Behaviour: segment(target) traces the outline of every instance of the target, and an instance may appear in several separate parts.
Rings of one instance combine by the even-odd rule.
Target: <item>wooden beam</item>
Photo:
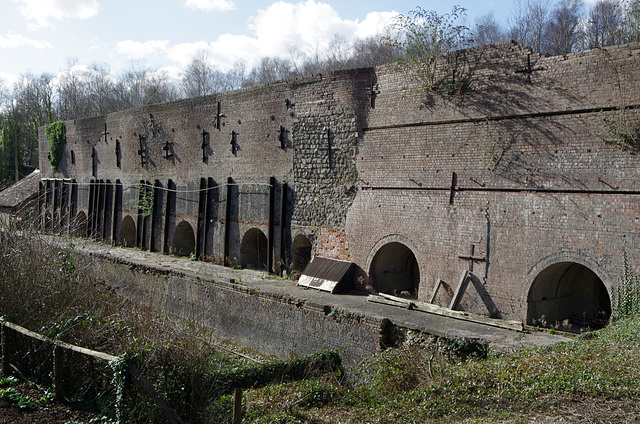
[[[519,321],[513,321],[497,319],[468,313],[461,311],[456,311],[427,303],[419,302],[415,302],[411,300],[380,293],[377,295],[369,295],[367,300],[371,302],[394,306],[447,317],[470,322],[516,331],[523,331],[524,327],[523,323]]]

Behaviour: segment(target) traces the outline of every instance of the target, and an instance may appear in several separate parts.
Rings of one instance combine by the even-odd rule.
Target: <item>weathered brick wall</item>
[[[358,138],[358,114],[367,97],[366,87],[370,84],[371,68],[284,82],[212,96],[135,109],[90,119],[67,122],[67,142],[60,168],[54,172],[43,154],[41,164],[44,179],[59,178],[74,180],[79,194],[74,208],[88,220],[88,229],[79,233],[99,233],[98,238],[123,243],[121,221],[129,216],[136,224],[136,243],[139,247],[167,253],[176,253],[175,228],[183,221],[189,224],[197,241],[193,251],[200,257],[233,264],[241,262],[242,240],[249,230],[258,229],[268,238],[274,269],[290,259],[291,241],[279,233],[290,234],[290,225],[311,238],[318,235],[317,252],[324,237],[332,238],[331,231],[343,229],[347,210],[355,196],[357,176],[355,161]],[[104,195],[117,183],[122,185],[122,199],[113,201],[117,207],[114,229],[104,229],[110,211],[105,212]],[[151,216],[141,218],[141,182],[153,187],[155,202]],[[46,151],[47,142],[42,131],[40,142],[42,151]],[[89,189],[91,181],[97,183],[95,193]],[[285,183],[288,188],[284,202],[282,198]],[[270,192],[272,177],[276,187]],[[48,204],[44,208],[57,208]]]
[[[379,351],[389,329],[384,319],[361,316],[357,314],[330,313],[330,308],[301,300],[261,292],[241,286],[208,279],[204,276],[195,276],[157,270],[151,267],[133,266],[97,256],[93,256],[96,279],[111,287],[119,294],[164,313],[197,322],[205,326],[217,337],[281,359],[311,354],[325,349],[338,350],[349,363],[356,363],[362,358]]]
[[[469,91],[462,95],[429,95],[410,88],[416,84],[404,75],[377,68],[378,93],[375,109],[370,110],[358,154],[359,192],[348,214],[346,232],[352,260],[368,273],[375,253],[388,242],[402,240],[414,250],[420,271],[419,299],[428,301],[439,278],[455,288],[468,263],[457,256],[468,254],[471,244],[475,244],[475,256],[488,258],[486,262],[475,262],[473,273],[482,279],[486,309],[495,306],[500,316],[525,320],[529,289],[542,265],[565,261],[579,263],[595,272],[612,295],[623,268],[622,251],[628,252],[633,270],[640,270],[640,258],[632,252],[638,241],[638,181],[640,164],[636,153],[605,142],[603,135],[604,121],[614,119],[622,106],[640,106],[639,46],[635,45],[547,58],[531,54],[531,73],[519,72],[527,67],[527,51],[508,43],[466,53],[474,67],[469,74]],[[631,123],[640,121],[637,108],[625,111]]]
[[[439,278],[455,289],[462,271],[469,268],[469,261],[460,259],[474,248],[473,274],[479,279],[480,312],[525,320],[531,284],[545,268],[558,263],[576,263],[594,272],[612,297],[623,266],[623,251],[628,256],[631,272],[640,271],[640,259],[635,252],[639,219],[640,169],[637,152],[611,143],[609,127],[640,122],[640,45],[634,44],[552,57],[538,56],[510,42],[459,52],[456,74],[463,83],[463,93],[436,94],[419,89],[419,83],[409,75],[384,67],[346,71],[112,114],[108,116],[67,123],[68,140],[60,171],[53,174],[43,154],[41,158],[42,178],[66,178],[78,181],[77,208],[96,229],[109,218],[99,206],[109,187],[89,190],[83,185],[92,180],[123,184],[122,205],[113,219],[116,226],[127,216],[135,221],[142,247],[163,251],[176,244],[173,230],[184,220],[195,231],[199,253],[218,261],[241,261],[244,237],[256,228],[268,237],[275,262],[291,263],[293,237],[305,235],[317,254],[356,262],[359,287],[367,287],[376,254],[387,245],[403,245],[413,253],[419,275],[418,299],[428,301]],[[160,190],[176,186],[158,199],[153,216],[146,221],[137,213],[138,184],[142,179]],[[387,272],[400,267],[401,258],[386,258]],[[413,275],[413,264],[404,264],[407,275]],[[41,134],[41,151],[46,152],[46,141]],[[213,190],[203,198],[202,187]],[[137,151],[145,151],[145,165]],[[273,176],[276,190],[268,189]]]

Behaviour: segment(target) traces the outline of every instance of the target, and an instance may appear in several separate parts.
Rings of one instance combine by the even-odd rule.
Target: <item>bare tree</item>
[[[358,39],[353,44],[353,52],[349,64],[349,68],[373,67],[386,63],[393,57],[397,56],[397,53],[393,47],[385,43],[380,36],[372,36],[364,39]]]
[[[167,72],[154,70],[143,64],[138,62],[132,62],[119,78],[119,82],[115,87],[121,103],[125,107],[138,107],[143,105],[168,102],[179,98],[179,90],[176,82],[172,81]]]
[[[77,65],[77,59],[70,59],[67,63],[67,69],[58,74],[55,83],[55,87],[57,102],[57,115],[62,119],[72,119],[90,116],[89,95],[87,86],[84,77],[84,72],[81,67]]]
[[[108,65],[94,63],[89,67],[85,73],[85,81],[89,95],[89,114],[93,116],[98,116],[117,111],[121,108],[117,98],[116,89],[117,82],[115,78],[110,75],[110,70]]]
[[[514,8],[509,19],[509,23],[508,36],[519,44],[523,46],[532,48],[534,52],[541,53],[547,51],[546,41],[545,37],[550,23],[551,13],[550,0],[516,0]]]
[[[624,42],[640,42],[640,0],[629,0],[626,4],[624,12]]]
[[[145,76],[143,87],[144,95],[142,105],[164,103],[176,100],[181,96],[176,82],[172,80],[166,70],[159,70],[154,72],[148,72]]]
[[[269,83],[288,78],[293,76],[293,68],[291,62],[277,57],[273,58],[269,57],[264,57],[256,67],[252,68],[245,85],[252,85]]]
[[[480,46],[492,44],[502,41],[504,41],[508,38],[500,24],[492,13],[487,14],[476,18],[475,23],[475,32],[474,30],[472,45],[475,46]]]
[[[2,113],[2,110],[6,107],[8,107],[9,99],[10,98],[9,94],[9,90],[7,86],[4,81],[0,79],[0,113]]]
[[[243,61],[237,61],[229,71],[221,75],[220,87],[220,91],[229,91],[241,88],[243,87],[245,82],[246,76],[246,63]]]
[[[618,0],[598,0],[591,9],[589,13],[585,28],[585,33],[584,48],[591,48],[601,47],[618,44],[623,42],[622,20],[623,14],[623,8]]]
[[[584,5],[583,0],[561,0],[556,6],[552,12],[547,34],[548,44],[548,53],[555,55],[566,54],[574,51],[578,48],[583,35],[581,25],[583,15]]]
[[[13,94],[15,102],[12,106],[13,116],[16,122],[20,127],[20,133],[19,147],[21,151],[20,157],[22,161],[21,166],[38,167],[38,131],[41,126],[56,121],[53,102],[53,76],[45,73],[38,76],[29,73],[23,75],[14,86]]]
[[[208,52],[205,50],[198,50],[194,55],[184,72],[182,82],[184,93],[186,97],[197,97],[215,93],[218,89],[219,72],[211,62]]]
[[[345,37],[339,34],[335,34],[330,42],[325,62],[325,72],[343,69],[348,67],[349,60],[352,56],[352,45]]]

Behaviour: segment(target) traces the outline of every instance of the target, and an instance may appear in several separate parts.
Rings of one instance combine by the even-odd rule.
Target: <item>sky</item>
[[[9,86],[24,74],[59,73],[73,64],[108,66],[112,75],[117,75],[135,63],[139,66],[163,69],[176,74],[186,66],[196,52],[206,50],[214,65],[221,70],[228,70],[236,61],[243,60],[249,68],[265,56],[289,57],[294,50],[307,53],[326,48],[334,34],[339,34],[346,40],[376,35],[398,13],[406,14],[417,7],[418,0],[284,0],[280,1],[266,0],[0,0],[0,81]],[[443,14],[450,12],[454,4],[467,8],[468,26],[478,16],[493,12],[498,20],[504,24],[513,0],[466,0],[469,4],[430,0],[420,2],[420,7]]]

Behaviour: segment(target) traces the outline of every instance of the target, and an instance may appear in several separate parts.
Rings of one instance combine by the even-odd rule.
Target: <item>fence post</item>
[[[4,377],[10,376],[10,369],[9,350],[10,352],[9,341],[7,335],[7,330],[5,324],[4,326],[4,321],[0,321],[0,330],[2,357],[2,373]]]
[[[242,389],[236,388],[234,391],[234,401],[233,420],[233,424],[240,424],[242,420]]]
[[[63,378],[64,356],[64,350],[55,344],[53,351],[54,379],[54,392],[55,400],[59,402],[64,400]]]

